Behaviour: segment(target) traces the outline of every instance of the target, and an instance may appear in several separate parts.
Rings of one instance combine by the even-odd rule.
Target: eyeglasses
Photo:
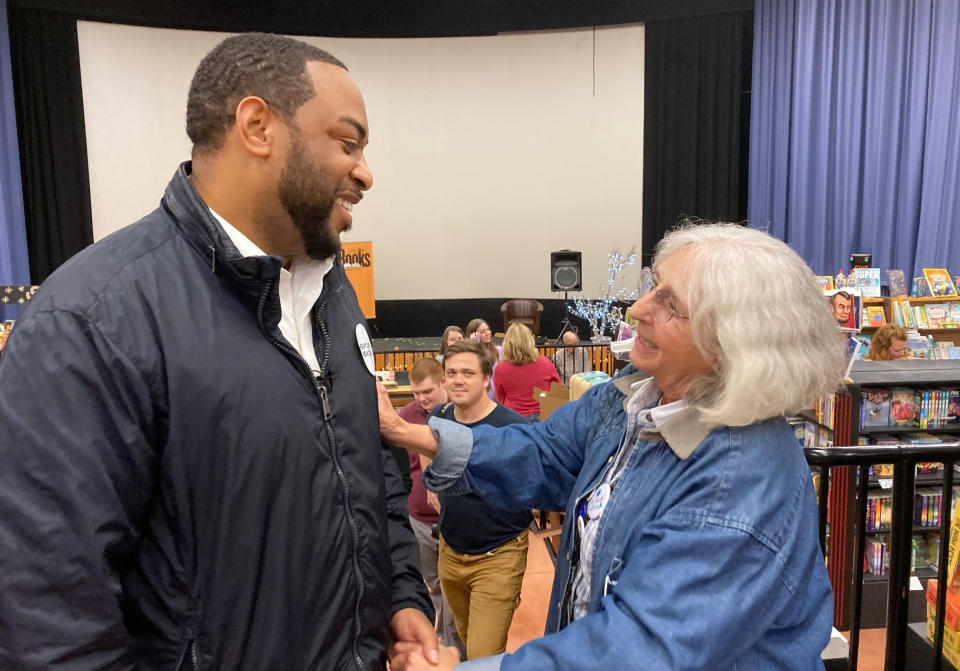
[[[652,295],[653,301],[655,306],[654,317],[655,321],[664,324],[668,323],[671,319],[676,318],[684,320],[689,320],[689,316],[681,314],[676,308],[674,297],[668,292],[661,290],[651,288],[646,295]]]

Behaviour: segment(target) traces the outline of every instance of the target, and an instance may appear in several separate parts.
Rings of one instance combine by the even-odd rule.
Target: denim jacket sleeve
[[[513,425],[497,428],[482,425],[471,429],[437,418],[430,418],[429,423],[438,440],[437,456],[424,474],[424,482],[428,488],[456,493],[472,489],[495,506],[511,509],[536,508],[563,510],[573,492],[574,485],[581,468],[599,404],[603,403],[596,393],[588,393],[578,401],[565,404],[552,413],[546,422]]]
[[[731,520],[680,514],[670,514],[648,526],[631,557],[624,559],[622,574],[607,576],[607,588],[599,611],[575,621],[559,632],[530,642],[501,661],[503,671],[518,669],[562,669],[566,671],[621,668],[666,669],[732,669],[735,660],[755,644],[766,631],[775,627],[776,617],[793,598],[792,586],[782,579],[782,561],[763,542]],[[806,649],[795,655],[796,669],[822,668],[810,665],[819,661],[819,647],[812,657]],[[795,645],[793,635],[784,631],[782,646]],[[776,663],[761,668],[778,668]]]

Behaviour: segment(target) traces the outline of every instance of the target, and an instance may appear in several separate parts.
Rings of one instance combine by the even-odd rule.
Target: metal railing
[[[943,463],[940,539],[937,581],[936,630],[934,644],[933,669],[941,669],[951,518],[954,466],[960,459],[960,442],[946,442],[938,445],[903,444],[884,446],[817,447],[804,448],[808,464],[821,470],[818,491],[820,544],[825,556],[829,556],[826,539],[827,505],[831,469],[838,467],[856,467],[857,476],[854,556],[854,607],[850,636],[848,661],[851,669],[857,669],[863,589],[869,466],[876,464],[893,464],[892,501],[886,627],[885,670],[901,671],[906,668],[906,651],[913,526],[916,465],[921,462]],[[842,561],[837,557],[831,557],[829,561]],[[843,531],[831,529],[831,535]]]

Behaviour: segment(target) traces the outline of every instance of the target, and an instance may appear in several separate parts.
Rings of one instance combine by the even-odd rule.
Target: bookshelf
[[[960,307],[960,297],[923,297],[896,296],[882,299],[884,303],[884,310],[887,323],[898,323],[896,316],[902,304],[907,303],[913,308],[920,307],[925,309],[929,304],[943,304]],[[960,344],[960,328],[933,328],[923,327],[918,324],[917,331],[924,335],[932,335],[935,341],[942,342],[949,342],[955,345]]]
[[[843,395],[849,395],[850,403],[837,403],[838,412],[835,421],[838,435],[843,424],[848,430],[850,440],[835,444],[860,444],[862,438],[871,443],[880,434],[897,435],[907,440],[919,433],[927,433],[948,440],[960,440],[960,422],[937,427],[891,426],[860,426],[861,393],[873,389],[905,388],[913,390],[934,389],[960,389],[960,360],[899,360],[882,362],[856,361],[851,371],[851,382]],[[856,526],[856,485],[852,482],[843,493],[847,499],[844,533],[833,534],[840,547],[831,548],[831,555],[843,557],[834,591],[852,595],[853,583],[858,573],[853,563]],[[885,627],[887,588],[887,576],[864,573],[861,627]],[[918,494],[930,494],[933,488],[939,489],[943,473],[917,474],[915,486]],[[923,591],[911,591],[910,620],[922,620],[925,616]],[[914,522],[914,536],[929,539],[939,531],[940,525],[918,523]],[[936,569],[918,564],[915,574],[923,587],[930,578],[936,578]],[[865,529],[868,544],[889,531],[883,527],[870,529]],[[876,496],[885,491],[878,479],[871,477],[868,496]],[[852,596],[840,600],[852,607]],[[955,466],[955,473],[960,483],[960,468]],[[855,471],[849,475],[851,482],[856,479]],[[950,499],[941,499],[944,506],[948,506]],[[849,613],[839,619],[849,621]],[[928,299],[935,303],[944,299]]]

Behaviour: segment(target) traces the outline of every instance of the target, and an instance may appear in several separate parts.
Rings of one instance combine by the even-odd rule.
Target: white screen
[[[365,97],[372,139],[366,153],[375,185],[354,212],[354,227],[344,240],[373,240],[377,300],[510,297],[550,298],[549,252],[565,248],[583,251],[584,297],[596,297],[606,283],[609,251],[640,245],[642,206],[644,27],[637,25],[465,38],[393,39],[301,38],[328,50],[346,63]],[[178,163],[189,158],[190,145],[183,126],[188,85],[199,61],[225,34],[79,22],[78,27],[95,240],[130,223],[155,208]]]

